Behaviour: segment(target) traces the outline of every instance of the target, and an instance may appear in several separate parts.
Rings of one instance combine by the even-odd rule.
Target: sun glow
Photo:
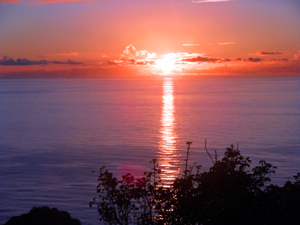
[[[163,75],[167,75],[171,73],[173,71],[178,70],[178,67],[176,63],[176,58],[171,54],[165,54],[161,59],[157,59],[155,64],[155,68],[159,74]]]

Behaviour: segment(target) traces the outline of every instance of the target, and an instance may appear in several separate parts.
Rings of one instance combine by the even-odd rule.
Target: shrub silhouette
[[[226,149],[224,157],[220,160],[212,160],[214,164],[208,172],[200,172],[201,166],[194,165],[190,169],[186,169],[183,176],[176,179],[170,188],[164,187],[159,177],[160,170],[155,160],[151,161],[153,166],[150,172],[145,173],[144,177],[136,179],[130,174],[124,175],[120,181],[102,167],[99,174],[97,190],[98,196],[91,201],[89,206],[96,205],[100,216],[100,220],[108,224],[197,224],[210,225],[219,224],[272,225],[287,224],[291,225],[300,224],[300,173],[296,174],[294,183],[287,181],[283,188],[276,185],[265,185],[271,181],[270,176],[275,172],[276,167],[262,160],[259,165],[250,170],[251,161],[249,157],[243,157],[238,149],[232,145]],[[188,151],[190,147],[189,142]]]
[[[60,211],[56,208],[50,208],[45,206],[43,207],[35,207],[31,209],[29,213],[20,215],[21,216],[15,216],[9,219],[4,225],[81,225],[81,222],[77,219],[73,219],[68,212],[64,211]]]

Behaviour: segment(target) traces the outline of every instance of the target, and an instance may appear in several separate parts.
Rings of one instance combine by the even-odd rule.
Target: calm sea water
[[[215,148],[220,159],[230,144],[239,142],[239,148],[244,156],[250,156],[255,166],[261,158],[279,167],[272,181],[280,185],[300,171],[300,76],[264,76],[260,77],[238,76],[193,77],[191,78],[117,79],[0,79],[0,224],[6,222],[10,217],[26,213],[34,206],[49,206],[70,212],[71,216],[81,220],[83,224],[99,224],[96,208],[89,208],[88,204],[96,194],[97,174],[91,173],[103,165],[119,176],[127,171],[139,176],[150,167],[149,161],[154,158],[158,159],[163,171],[162,178],[167,182],[182,173],[186,151],[186,141],[192,141],[190,163],[197,162],[203,166],[203,171],[213,165],[204,149],[204,139],[208,140],[208,149],[213,153]]]

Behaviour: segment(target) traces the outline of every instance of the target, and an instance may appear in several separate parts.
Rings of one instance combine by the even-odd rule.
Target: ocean
[[[156,158],[162,170],[161,176],[164,182],[169,183],[176,177],[182,175],[186,157],[187,141],[192,141],[189,159],[190,166],[195,162],[203,166],[202,171],[208,170],[212,163],[204,148],[205,138],[211,155],[216,150],[219,160],[223,155],[227,146],[238,144],[242,155],[251,158],[255,167],[261,159],[278,167],[276,174],[271,177],[274,184],[282,185],[300,170],[300,76],[240,76],[155,77],[124,79],[36,78],[0,78],[0,224],[4,223],[11,217],[26,213],[33,207],[42,206],[55,207],[69,212],[73,218],[80,219],[83,225],[100,224],[96,207],[89,208],[89,202],[96,196],[97,174],[91,172],[104,166],[119,177],[129,171],[136,176],[140,176],[151,168],[149,161]]]

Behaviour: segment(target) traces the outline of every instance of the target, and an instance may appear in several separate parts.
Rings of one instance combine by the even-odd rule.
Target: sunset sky
[[[249,74],[300,74],[300,0],[136,0],[86,0],[82,1],[62,0],[0,0],[0,76],[13,77],[40,76],[92,76],[141,75],[145,76],[158,75]]]

